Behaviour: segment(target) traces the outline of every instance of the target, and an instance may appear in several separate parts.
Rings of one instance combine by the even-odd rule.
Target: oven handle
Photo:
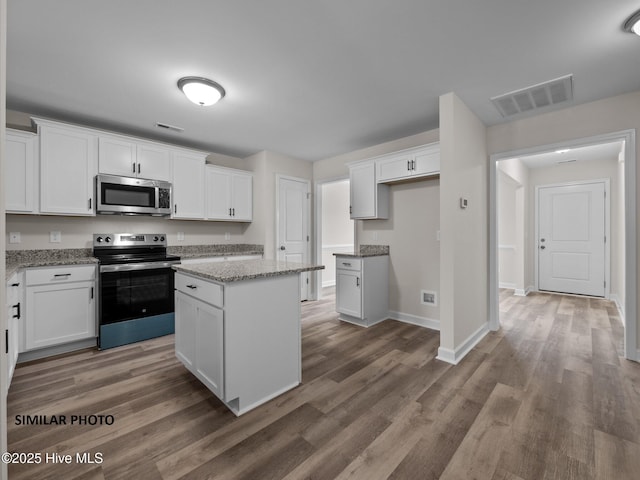
[[[180,261],[170,261],[166,262],[162,262],[140,263],[129,264],[107,265],[100,265],[100,273],[118,272],[129,271],[149,270],[154,269],[169,268],[173,265],[180,264]]]

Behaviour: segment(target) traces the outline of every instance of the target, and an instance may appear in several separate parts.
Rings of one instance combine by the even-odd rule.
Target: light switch
[[[460,200],[460,208],[462,209],[466,209],[468,206],[468,199],[461,197]]]
[[[61,232],[59,231],[50,231],[50,243],[60,243],[61,241]]]
[[[9,243],[14,244],[20,243],[21,241],[21,236],[20,232],[10,232],[9,235]]]

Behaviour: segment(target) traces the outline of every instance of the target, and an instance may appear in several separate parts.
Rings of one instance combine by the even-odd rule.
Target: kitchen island
[[[240,415],[297,386],[301,381],[300,273],[324,268],[323,266],[268,260],[248,260],[227,262],[175,265],[175,346],[177,358],[235,414]]]

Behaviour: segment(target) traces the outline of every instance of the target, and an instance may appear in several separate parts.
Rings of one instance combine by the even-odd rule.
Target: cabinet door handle
[[[177,204],[174,204],[174,214],[177,214]]]
[[[233,209],[229,208],[229,216],[232,216],[232,210]]]
[[[411,170],[415,170],[415,160],[411,160]]]
[[[356,277],[356,286],[360,287],[358,286],[360,286],[360,281],[359,277]]]
[[[90,295],[90,299],[93,300],[94,298],[94,287],[91,287]]]
[[[16,314],[11,317],[13,318],[20,319],[21,317],[21,306],[20,302],[17,304],[11,307],[16,309]]]
[[[136,169],[136,164],[134,161],[132,164],[132,173],[134,173],[135,175]]]
[[[88,209],[91,210],[92,208],[92,200],[90,197],[88,200]]]
[[[192,289],[197,289],[197,285],[190,284],[192,285],[187,285],[186,284],[187,288],[194,290]]]
[[[71,273],[66,273],[62,274],[54,274],[54,277],[67,277],[71,276]]]
[[[232,213],[233,211],[232,216],[236,217],[235,216],[235,208],[232,208]]]
[[[9,352],[9,333],[7,328],[5,331],[5,342],[6,348],[5,353],[8,354]]]
[[[347,262],[343,262],[343,264],[342,262],[343,266],[351,266],[351,263]]]
[[[19,287],[20,283],[14,283],[10,285],[13,287]]]
[[[407,160],[407,170],[411,170],[411,161],[409,160]]]
[[[141,166],[139,162],[137,165],[137,173],[140,174],[141,172]]]

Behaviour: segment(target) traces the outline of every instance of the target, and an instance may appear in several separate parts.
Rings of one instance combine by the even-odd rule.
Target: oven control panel
[[[156,245],[163,246],[167,246],[166,234],[156,233],[158,234],[142,234],[120,233],[110,233],[106,234],[93,234],[93,247],[110,245],[115,246],[131,246],[129,247]]]

